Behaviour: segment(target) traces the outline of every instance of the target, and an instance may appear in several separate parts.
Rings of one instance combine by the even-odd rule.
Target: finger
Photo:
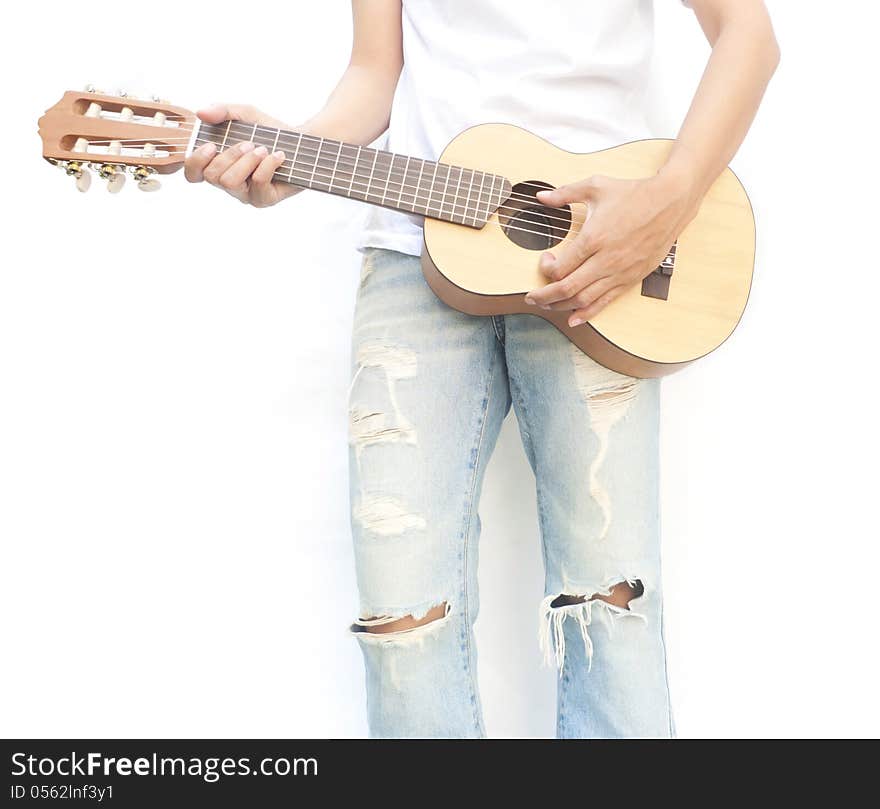
[[[229,120],[247,121],[252,123],[256,123],[261,114],[253,107],[248,105],[228,104],[215,104],[197,111],[198,117],[205,122],[214,124]]]
[[[531,291],[526,295],[525,302],[546,308],[553,304],[573,297],[587,286],[605,276],[605,271],[594,258],[561,280]]]
[[[246,141],[226,149],[218,154],[208,165],[203,172],[205,180],[213,185],[218,185],[221,177],[238,159],[252,151],[256,147],[251,141]]]
[[[551,281],[558,281],[563,279],[583,264],[597,253],[600,247],[599,239],[594,231],[586,224],[573,239],[563,243],[556,248],[555,254],[549,251],[543,253],[539,262],[539,269],[544,276]]]
[[[258,146],[239,157],[221,176],[219,182],[220,186],[229,191],[248,191],[247,182],[258,165],[268,153],[266,146]]]
[[[560,207],[566,204],[585,201],[592,198],[597,189],[597,182],[595,177],[591,177],[584,180],[561,186],[551,190],[545,190],[537,192],[536,197],[541,203],[553,207]]]
[[[582,324],[595,317],[604,308],[623,293],[628,288],[624,285],[619,285],[606,292],[602,295],[589,306],[575,311],[568,317],[568,324],[571,328]]]
[[[277,197],[277,193],[272,189],[272,184],[275,177],[275,173],[285,161],[287,155],[282,151],[276,151],[263,158],[251,176],[250,189],[251,203],[258,206],[270,204]]]
[[[590,306],[604,294],[621,283],[618,276],[606,276],[596,281],[589,283],[573,296],[564,300],[548,304],[546,308],[552,310],[571,311],[585,309]]]
[[[184,174],[186,179],[190,182],[200,182],[204,180],[204,170],[216,154],[216,145],[209,142],[196,149],[184,163]]]

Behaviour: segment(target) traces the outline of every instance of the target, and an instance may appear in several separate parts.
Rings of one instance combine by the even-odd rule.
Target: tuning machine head
[[[91,173],[88,168],[86,163],[79,161],[68,161],[59,163],[67,175],[75,178],[75,184],[78,191],[82,192],[86,192],[89,188],[91,184]]]
[[[159,180],[153,176],[157,173],[154,168],[146,166],[138,166],[132,168],[132,175],[137,181],[137,187],[141,190],[147,192],[157,191],[161,188],[161,184]]]
[[[98,173],[101,178],[107,181],[107,190],[111,193],[118,193],[124,186],[126,177],[124,167],[118,166],[114,164],[105,163],[98,166]]]

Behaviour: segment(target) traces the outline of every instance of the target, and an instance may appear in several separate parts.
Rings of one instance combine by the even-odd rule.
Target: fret
[[[379,204],[384,205],[385,199],[387,193],[389,180],[390,166],[393,161],[393,155],[390,156],[389,163],[387,167],[384,164],[385,154],[382,155],[383,160],[383,164],[381,168],[381,175],[384,176],[384,188],[382,192],[381,199]]]
[[[367,188],[365,194],[365,200],[368,200],[374,176],[375,169],[379,154],[379,150],[374,150],[374,157],[369,176],[367,182]]]
[[[303,136],[300,132],[294,154],[291,160],[291,165],[288,174],[288,181],[292,182],[292,174],[300,148],[302,142]]]
[[[385,184],[382,196],[382,205],[391,204],[389,200],[389,193],[393,193],[391,186],[394,182],[394,171],[395,162],[399,155],[392,153],[387,153],[387,167],[383,167],[385,170]]]
[[[383,191],[381,204],[385,206],[386,199],[389,189],[389,185],[392,179],[392,175],[394,166],[394,161],[398,155],[394,154],[391,154],[389,163],[385,178],[385,186]]]
[[[276,150],[281,131],[281,128],[278,128],[275,137],[271,151],[273,154]]]
[[[383,154],[381,150],[375,150],[370,172],[367,183],[366,201],[370,202],[370,194],[376,195],[378,193],[374,188],[381,180],[381,158]]]
[[[495,202],[495,193],[496,195],[495,187],[498,182],[498,174],[491,174],[489,175],[492,179],[492,184],[489,188],[489,195],[486,201],[486,219],[487,221],[498,208],[498,203]]]
[[[258,123],[255,123],[249,140],[253,142],[254,141],[255,141],[256,132],[258,127]]]
[[[308,183],[309,187],[313,184],[315,173],[317,169],[321,151],[323,147],[324,142],[324,138],[321,136],[319,143],[311,173]]]
[[[332,170],[330,176],[329,187],[331,188],[334,181],[340,157],[342,152],[342,148],[343,144],[339,142],[339,146]]]
[[[225,148],[232,122],[232,120],[228,121],[224,136],[219,151],[223,151]]]
[[[435,162],[428,192],[426,207],[426,215],[430,215],[431,204],[436,176],[439,166],[439,164]]]
[[[402,186],[398,201],[397,207],[402,210],[410,211],[414,210],[415,195],[418,189],[417,183],[413,181],[418,158],[407,158],[407,162],[404,171],[402,182]]]
[[[321,190],[328,191],[332,191],[332,176],[330,176],[333,158],[329,151],[329,147],[336,142],[322,137],[319,141],[318,148],[313,157],[304,157],[301,162],[308,161],[310,164],[313,159],[314,163],[312,170],[313,174],[311,182],[311,187]],[[322,187],[326,184],[326,188]]]
[[[394,160],[395,156],[390,152],[384,152],[380,155],[381,165],[381,169],[379,173],[380,177],[379,182],[384,178],[385,185],[382,189],[382,197],[379,203],[381,205],[385,205],[394,169]],[[377,189],[376,193],[379,193]]]
[[[407,175],[409,168],[411,157],[407,156],[402,178],[400,190],[398,194],[397,206],[400,207],[401,200],[406,183]]]
[[[478,192],[477,201],[475,206],[475,210],[473,220],[473,225],[476,226],[479,212],[479,207],[481,200],[483,188],[485,181],[485,175],[486,174],[482,173],[480,188]]]
[[[461,185],[461,180],[464,173],[464,169],[458,166],[458,179],[456,184],[455,197],[456,202],[454,203],[453,212],[453,222],[454,220],[455,212],[455,208],[460,206],[458,205],[459,193]],[[463,225],[464,219],[462,216],[461,222]]]
[[[361,161],[364,160],[363,155],[364,151],[373,151],[359,146],[358,159],[354,168],[352,180],[352,187],[351,191],[355,198],[363,200],[367,200],[369,189],[369,179],[364,179],[367,175],[358,173],[361,167]],[[374,153],[374,161],[375,159],[375,152]]]
[[[354,163],[351,172],[351,176],[347,195],[351,198],[352,190],[360,159],[362,148],[363,147],[359,145],[354,159]]]
[[[468,187],[467,195],[465,199],[464,210],[462,217],[462,224],[464,224],[468,216],[468,209],[470,205],[470,201],[471,193],[473,189],[473,182],[475,171],[471,168],[471,177],[469,182]]]
[[[451,166],[445,164],[441,164],[446,168],[446,175],[444,187],[442,191],[438,215],[441,219],[443,215],[443,209],[446,199],[446,194],[448,187],[451,170]],[[452,211],[454,214],[454,205]]]
[[[492,174],[492,184],[489,193],[489,197],[487,207],[487,220],[491,215],[490,211],[495,207],[493,199],[495,192],[495,188],[497,180],[497,175]]]
[[[414,156],[411,163],[406,178],[406,190],[403,204],[407,210],[413,213],[418,213],[419,195],[420,185],[425,168],[425,161]],[[415,169],[418,164],[418,171]]]
[[[421,189],[421,183],[426,160],[421,160],[420,165],[419,174],[416,182],[415,187],[412,209],[414,213],[418,213],[417,209],[419,204],[418,199]]]

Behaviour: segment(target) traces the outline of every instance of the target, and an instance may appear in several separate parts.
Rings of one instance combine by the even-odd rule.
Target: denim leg
[[[669,736],[672,730],[662,626],[659,505],[659,380],[639,380],[604,369],[569,343],[552,325],[533,315],[505,316],[507,365],[513,402],[528,457],[535,473],[545,568],[545,597],[540,607],[541,639],[548,661],[559,669],[557,734],[563,738]],[[595,598],[626,580],[636,594],[625,609]],[[561,595],[581,597],[582,603],[555,604]]]
[[[490,319],[469,316],[450,309],[433,295],[423,278],[418,258],[372,248],[365,255],[355,314],[350,403],[350,486],[352,526],[360,601],[359,618],[352,626],[365,660],[369,729],[373,737],[472,737],[484,735],[477,685],[473,624],[478,612],[477,549],[480,528],[477,507],[484,471],[510,403],[503,351]],[[422,618],[432,607],[446,604],[446,616],[412,629],[377,634],[366,631],[369,625],[407,616]]]

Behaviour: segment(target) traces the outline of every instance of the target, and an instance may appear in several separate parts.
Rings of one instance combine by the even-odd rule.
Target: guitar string
[[[329,175],[322,171],[315,171],[315,176],[327,183],[330,188],[324,190],[330,190],[336,183],[333,181],[341,169],[346,176],[342,178],[340,185],[344,186],[345,178],[350,176],[351,180],[350,184],[353,189],[356,179],[361,178],[365,178],[369,179],[371,175],[345,170],[352,167],[356,169],[361,165],[360,160],[354,161],[344,158],[340,155],[336,165],[336,170],[331,172]],[[388,189],[391,195],[399,192],[401,198],[404,193],[417,199],[421,195],[418,193],[404,192],[404,189],[414,189],[419,190],[419,186],[393,179],[394,177],[407,179],[408,171],[406,173],[394,170],[389,164],[389,169],[388,173],[389,181],[393,183],[400,188]],[[585,223],[586,219],[581,219],[576,216],[568,217],[560,216],[550,213],[553,209],[547,207],[543,213],[533,215],[539,215],[546,219],[556,221],[563,222],[563,226],[549,226],[562,231],[568,232],[570,224],[576,225]],[[523,194],[516,192],[511,192],[504,200],[516,199],[528,203],[536,204],[541,204],[534,195]],[[318,150],[311,151],[307,148],[298,150],[295,157],[304,156],[313,157],[318,154]],[[498,210],[514,211],[514,214],[523,210],[515,206],[501,204],[494,207]],[[456,166],[451,166],[447,176],[451,176],[452,168],[458,168],[463,173],[469,171],[477,172],[480,171]],[[143,140],[141,139],[126,141],[114,141],[122,146],[126,143],[136,143],[142,146]],[[280,168],[273,174],[281,179],[287,173],[287,169]],[[115,156],[111,154],[92,154],[90,158],[111,158]],[[90,141],[88,145],[109,145],[112,141]],[[469,208],[472,200],[466,197],[466,203],[459,203],[455,204],[456,208],[464,206]],[[447,189],[442,192],[437,192],[440,196],[444,197],[443,205],[446,206],[445,197],[450,196],[450,192]],[[473,200],[475,209],[477,208],[477,204],[482,205],[484,201],[478,198],[477,200]],[[295,169],[295,171],[309,173],[309,168]],[[448,164],[431,161],[424,161],[439,166]],[[294,161],[287,157],[281,166],[285,166],[286,163]],[[428,192],[429,201],[435,190],[432,186],[431,192]],[[318,169],[330,169],[330,166],[320,166],[319,164]],[[180,153],[181,150],[173,150],[165,150],[174,153]],[[334,160],[334,156],[328,156],[326,160],[330,161]],[[369,185],[369,182],[359,182],[358,185]],[[534,183],[525,182],[519,185],[529,185]],[[369,192],[361,192],[367,194],[374,193],[378,195],[379,192]],[[477,197],[481,197],[483,193],[490,193],[488,192],[481,192]],[[228,148],[231,148],[238,144],[231,144]],[[90,162],[100,162],[100,160],[90,160]],[[206,144],[215,142],[206,140]],[[380,152],[380,154],[391,154],[387,152]],[[221,149],[218,153],[219,154],[226,150]],[[213,144],[219,147],[221,144]],[[489,175],[496,177],[501,175]],[[489,207],[493,207],[490,202]],[[492,191],[491,186],[489,191]]]
[[[334,185],[335,174],[327,174],[317,171],[313,173],[307,168],[296,169],[294,165],[288,168],[280,168],[272,174],[285,182],[306,189],[330,192]],[[526,223],[545,228],[542,230],[535,230],[510,223],[503,223],[499,220],[491,220],[492,214],[503,209],[523,214],[523,209],[511,206],[499,205],[491,212],[485,222],[495,224],[505,231],[518,231],[548,238],[548,231],[554,231],[552,238],[563,240],[567,234],[576,235],[582,229],[577,226],[585,220],[572,220],[571,226],[561,226],[545,224],[535,221]],[[475,203],[474,214],[467,213],[472,204],[466,198],[465,202],[449,202],[445,200],[431,205],[432,194],[429,194],[425,214],[419,214],[418,210],[411,213],[445,220],[442,209],[447,207],[451,209],[448,213],[449,221],[454,221],[454,217],[459,216],[463,220],[457,224],[466,225],[469,219],[482,219]],[[380,205],[382,204],[367,197],[371,194],[379,197],[379,193],[354,188],[354,182],[352,182],[351,194],[347,197],[370,204]],[[309,175],[309,182],[313,182],[317,179],[326,184],[327,188],[299,184],[296,180],[305,180],[305,175]],[[526,215],[551,219],[544,214],[525,211]],[[302,177],[292,178],[293,173],[302,173]],[[390,189],[390,197],[397,193],[397,189]],[[415,193],[413,203],[415,207],[419,195]],[[345,194],[338,193],[342,189],[337,189],[337,195],[347,198]],[[353,194],[365,194],[362,200]],[[457,212],[458,208],[464,208],[464,213]],[[514,221],[515,215],[508,215]],[[527,197],[531,201],[535,201],[533,197]],[[359,185],[368,185],[362,181]],[[367,175],[354,175],[362,177]],[[413,188],[417,186],[405,186]],[[399,210],[396,206],[390,206]],[[402,190],[399,196],[403,195]]]
[[[326,185],[326,189],[314,185],[315,189],[373,204],[383,204],[369,199],[369,195],[380,196],[380,191],[365,190],[356,186],[370,187],[368,183],[362,179],[368,175],[359,174],[340,176],[338,172],[329,174],[316,170],[313,174],[309,169],[285,165],[288,161],[284,161],[272,176],[307,190],[316,180]],[[381,195],[392,200],[397,193],[398,203],[389,207],[408,211],[400,203],[416,206],[424,206],[426,210],[423,215],[443,219],[443,208],[450,207],[449,217],[462,216],[462,224],[466,224],[467,219],[481,218],[479,207],[484,207],[485,201],[465,199],[464,202],[448,201],[449,192],[437,191],[438,201],[433,204],[434,191],[428,191],[425,203],[417,202],[422,193],[407,192],[407,188],[418,189],[418,186],[396,183],[399,188],[390,187]],[[566,234],[574,227],[582,224],[587,220],[574,217],[570,219],[550,215],[547,208],[544,212],[530,211],[520,207],[502,204],[494,205],[490,203],[485,207],[493,209],[490,213],[503,212],[511,219],[515,219],[518,214],[550,221],[562,221],[564,225],[541,224],[535,220],[529,224]],[[508,230],[518,230],[539,235],[547,234],[508,223],[501,226]],[[540,204],[536,197],[524,197],[527,202]],[[412,201],[402,199],[404,195],[413,197]],[[467,214],[473,203],[474,214]],[[346,176],[349,180],[349,188],[345,188]],[[465,213],[458,213],[457,208],[463,208]],[[408,212],[420,214],[416,209]],[[453,195],[453,200],[462,199]],[[309,175],[308,181],[304,175]]]
[[[356,145],[333,139],[307,134],[309,133],[297,133],[291,130],[285,130],[280,127],[270,127],[258,124],[251,124],[231,119],[227,121],[227,127],[224,134],[224,143],[234,127],[243,131],[235,133],[243,135],[250,129],[249,141],[256,137],[257,132],[266,133],[265,137],[273,137],[274,141],[273,150],[277,150],[277,146],[281,142],[283,133],[285,142],[289,142],[289,146],[293,145],[291,139],[296,138],[296,150],[294,158],[298,157],[301,152],[301,148],[304,138],[309,138],[318,141],[319,145],[312,156],[316,157],[315,169],[311,173],[312,180],[318,174],[317,169],[326,167],[320,167],[320,153],[323,147],[324,143],[338,144],[337,153],[335,158],[335,167],[331,171],[330,178],[327,182],[328,187],[327,191],[331,190],[333,186],[333,179],[338,169],[338,165],[342,160],[343,147],[353,148],[358,149],[358,155],[365,148],[375,152],[377,156],[380,154],[387,154],[392,156],[388,166],[388,178],[392,177],[395,173],[394,164],[395,159],[398,158],[410,160],[412,156],[406,156],[384,150],[370,149],[370,147],[359,147]],[[576,220],[573,216],[570,221],[566,218],[542,213],[532,215],[541,216],[547,219],[552,219],[557,221],[570,222],[571,227],[553,226],[555,225],[544,226],[551,230],[562,230],[566,235],[570,232],[573,236],[580,232],[582,228],[574,226],[584,224],[587,220]],[[471,171],[473,176],[476,171],[484,175],[490,175],[494,177],[502,176],[485,171],[472,169],[438,161],[427,160],[420,158],[415,158],[425,163],[431,163],[438,167],[442,165],[450,166],[447,175],[447,184],[453,168],[458,168],[460,172],[459,179],[459,183],[465,171]],[[546,237],[547,233],[544,231],[536,231],[508,224],[504,225],[499,220],[494,220],[488,219],[487,221],[492,221],[502,229],[506,231],[513,230],[530,233]],[[164,144],[170,140],[187,141],[187,147],[192,139],[192,133],[195,129],[195,123],[188,126],[174,127],[176,131],[183,132],[189,135],[185,138],[162,138]],[[506,199],[517,198],[525,202],[539,202],[534,195],[530,195],[520,194],[516,192],[512,192]],[[288,181],[295,168],[295,159],[290,159],[291,164],[290,168],[282,171],[281,167],[272,174],[281,178],[284,174],[288,174]],[[362,177],[365,175],[358,175],[356,170],[360,160],[356,157],[352,165],[356,171],[350,172],[351,178],[349,186],[349,192],[351,193],[355,177]],[[404,181],[403,183],[397,183],[400,187],[398,199],[398,206],[404,188],[418,188],[418,186],[413,186],[409,185],[405,182],[407,174],[406,169],[402,174]],[[115,141],[121,144],[135,142],[140,145],[147,141],[144,139],[130,139],[127,141]],[[166,120],[180,120],[189,121],[190,119],[174,114],[166,117]],[[520,213],[523,209],[507,206],[499,205],[495,210],[508,209]],[[442,210],[448,192],[445,189],[442,195],[445,198],[437,212],[442,215]],[[463,220],[468,219],[467,212],[470,201],[468,197],[465,204],[465,215],[463,215]],[[213,143],[209,138],[196,136],[195,141],[203,140],[207,143]],[[450,215],[455,216],[454,211],[456,207],[463,207],[453,202],[452,205],[453,213]],[[218,155],[224,151],[222,144],[214,144],[219,147]],[[89,145],[101,145],[102,141],[93,141]],[[208,124],[208,126],[222,126],[223,121],[217,124]],[[186,149],[180,150],[175,147],[170,151],[186,151]],[[475,206],[475,213],[477,209],[477,206],[481,200],[477,199]],[[415,193],[414,198],[414,204],[419,195]],[[429,202],[433,192],[429,192],[428,197]],[[482,188],[478,193],[478,197],[482,196]],[[426,209],[430,210],[431,205],[425,205]],[[367,198],[370,194],[369,190],[365,192]],[[204,124],[202,121],[199,126],[200,130]],[[527,185],[535,183],[523,183],[520,185]],[[327,160],[334,159],[328,156]],[[369,189],[369,180],[366,184]],[[386,195],[388,190],[386,182]],[[306,169],[302,169],[298,171],[306,171]],[[287,162],[286,158],[282,165]],[[328,175],[320,174],[323,177]],[[369,203],[368,199],[363,200]],[[265,146],[267,144],[257,144]],[[109,145],[110,141],[106,143]]]
[[[115,143],[124,148],[127,144],[134,144],[140,146],[144,145],[145,139],[131,139],[127,140],[101,140],[89,141],[89,146],[108,146]],[[490,172],[484,172],[478,169],[473,169],[436,161],[424,160],[421,158],[412,158],[427,164],[450,167],[450,174],[452,169],[458,169],[463,172],[471,171],[489,176],[501,177],[501,175],[493,174]],[[340,151],[337,169],[348,167],[359,167],[363,165],[360,160],[353,160],[352,156],[344,155]],[[305,146],[296,152],[296,157],[317,157],[319,150],[309,146]],[[389,169],[388,176],[393,177],[405,177],[409,176],[409,171],[404,172],[393,166],[391,160],[387,167],[382,165],[383,170],[385,168]],[[160,143],[153,144],[160,151],[167,151],[172,154],[179,154],[185,152],[185,149],[181,149],[176,145],[169,149],[162,149],[161,147],[173,139],[165,139]],[[505,199],[519,199],[525,201],[537,201],[533,195],[511,192]],[[203,140],[207,143],[212,143],[219,148],[218,155],[227,149],[234,147],[239,143],[249,141],[237,141],[231,144],[225,149],[220,149],[221,144],[211,141],[206,138],[199,137],[197,140]],[[107,152],[107,154],[93,154],[91,162],[100,162],[99,158],[109,158],[115,156]],[[325,159],[328,161],[335,161],[335,155],[328,155],[326,158],[322,157],[317,159]],[[391,155],[392,153],[379,150],[375,150],[369,149],[382,155]],[[281,150],[288,152],[296,148],[296,144],[291,143],[288,150]],[[519,183],[519,185],[534,185],[536,181]],[[558,219],[561,221],[568,221],[566,217],[549,217]],[[404,187],[412,188],[416,187],[411,184],[403,183]],[[357,149],[357,147],[350,144],[342,144],[353,149]],[[185,140],[188,145],[190,138],[179,140]],[[354,176],[369,176],[362,174],[357,174]],[[325,166],[321,168],[329,169],[331,166]],[[401,155],[394,154],[394,157],[402,157]],[[396,181],[397,186],[402,183]],[[259,145],[267,146],[265,144],[256,144]],[[363,147],[364,151],[368,147]],[[551,190],[549,189],[539,189],[542,190]]]
[[[341,157],[343,146],[357,149],[356,145],[304,133],[300,133],[275,127],[269,127],[256,124],[231,120],[215,124],[200,124],[200,129],[206,126],[217,127],[222,127],[223,123],[227,123],[227,127],[224,131],[224,137],[228,137],[234,128],[242,131],[234,133],[242,135],[248,134],[247,142],[256,136],[256,132],[264,133],[266,138],[274,138],[277,143],[281,143],[282,139],[292,148],[298,148],[304,138],[308,138],[319,142],[322,147],[325,142],[339,144],[338,153]],[[447,163],[419,158],[414,158],[420,160],[437,165],[446,165],[464,170],[479,171],[484,174],[491,174],[491,173]],[[405,159],[409,156],[389,152],[385,150],[370,150],[382,154],[392,155],[389,167],[393,167],[395,158]],[[191,137],[181,138],[164,138],[166,142],[171,140],[184,141],[188,144]],[[179,127],[176,131],[183,131],[191,134],[195,126],[189,127]],[[521,199],[533,199],[533,197],[522,194]],[[95,141],[96,144],[103,144],[103,141]],[[129,143],[135,139],[129,139]],[[320,152],[320,146],[316,152]],[[371,147],[360,147],[363,149]],[[127,141],[117,141],[123,143]],[[219,136],[220,132],[215,133]]]
[[[235,134],[242,134],[249,133],[248,141],[255,137],[257,132],[264,133],[266,138],[273,138],[276,144],[280,143],[283,135],[285,140],[293,147],[292,139],[296,139],[297,144],[295,148],[299,148],[303,138],[309,138],[320,142],[322,147],[325,142],[339,144],[338,154],[341,158],[342,152],[342,147],[359,148],[357,145],[305,133],[299,133],[292,130],[286,130],[280,127],[271,127],[253,122],[249,123],[232,119],[213,124],[200,121],[199,126],[200,130],[206,127],[222,127],[225,122],[227,126],[224,132],[224,139],[230,135],[233,128],[240,128],[242,131]],[[485,171],[465,168],[452,164],[420,158],[415,159],[440,166],[447,165],[451,168],[458,168],[462,170],[479,171],[483,174],[493,174]],[[396,158],[407,159],[411,156],[409,156],[382,150],[370,149],[380,154],[387,154],[391,155],[389,167],[393,173],[393,163]],[[190,134],[195,130],[196,126],[193,122],[192,125],[174,128],[178,131],[186,132]],[[520,195],[520,199],[527,200],[535,199],[531,195]],[[165,141],[176,140],[184,140],[188,143],[191,137],[186,138],[164,139]],[[174,116],[182,120],[193,120],[178,116]],[[205,138],[201,138],[209,142],[214,142]],[[371,147],[359,147],[364,150]],[[320,146],[315,153],[320,153]],[[510,194],[511,198],[517,194]],[[96,144],[101,142],[96,140]]]
[[[329,187],[325,191],[331,191],[333,186],[333,180],[340,162],[347,166],[352,165],[356,171],[351,172],[350,189],[353,188],[355,177],[363,177],[367,175],[358,175],[357,168],[360,162],[357,158],[350,164],[348,156],[343,160],[343,147],[358,148],[354,145],[305,133],[296,133],[276,127],[269,127],[243,122],[228,120],[225,130],[223,130],[224,140],[229,137],[233,129],[241,131],[234,132],[235,136],[248,134],[248,142],[257,137],[257,132],[265,133],[266,138],[273,137],[273,147],[277,148],[278,144],[283,140],[291,148],[296,148],[295,157],[301,155],[313,157],[319,156],[325,142],[338,145],[336,156],[335,170],[331,170],[330,179],[325,181]],[[544,225],[545,228],[554,231],[559,231],[563,233],[563,240],[568,232],[579,233],[581,229],[573,226],[585,224],[586,219],[562,217],[549,213],[533,214],[533,216],[542,216],[544,219],[563,222],[562,226],[550,225]],[[403,159],[404,156],[382,150],[370,150],[378,154],[391,156],[388,166],[388,175],[389,179],[395,176],[394,162],[397,157]],[[477,170],[462,167],[435,161],[422,161],[437,166],[445,165],[450,167],[447,173],[447,182],[454,168],[458,168],[460,172],[459,182],[465,171],[472,171],[472,176]],[[547,236],[546,232],[533,230],[510,224],[504,225],[500,222],[495,223],[506,230],[518,230],[536,235]],[[512,192],[506,199],[515,198],[524,202],[539,203],[535,196]],[[272,174],[283,180],[286,173],[289,182],[292,172],[295,168],[295,162],[291,159],[292,166],[288,169],[279,168]],[[188,146],[191,139],[191,132],[196,128],[192,127],[177,127],[177,131],[190,132],[190,137],[166,138],[165,141],[175,140],[180,141],[186,140]],[[398,204],[405,188],[418,188],[418,186],[413,186],[406,183],[406,171],[398,175],[403,177],[404,182],[396,182],[400,187],[399,191]],[[453,203],[451,216],[455,216],[455,208],[464,206],[465,212],[462,216],[463,222],[468,218],[467,211],[470,206],[470,201],[468,197],[464,205]],[[515,213],[511,215],[512,219],[516,214],[520,213],[522,209],[512,206],[499,205],[495,210],[509,210]],[[475,202],[475,211],[474,218],[477,218],[479,206],[482,202],[482,189],[478,194],[478,198]],[[311,172],[310,183],[317,176],[325,179],[328,175],[315,171]],[[442,196],[444,197],[437,212],[442,218],[442,211],[448,191],[444,190]],[[130,139],[126,141],[115,141],[120,144],[133,142],[142,143],[145,139]],[[310,148],[306,140],[306,150],[302,149],[302,142],[307,138],[314,142]],[[432,193],[428,193],[428,203],[425,207],[427,212],[431,208],[430,201]],[[194,139],[215,143],[204,136],[201,136]],[[319,162],[321,158],[317,157],[316,168],[326,169],[330,167],[321,167]],[[105,142],[93,140],[92,145],[103,145]],[[223,122],[216,124],[208,124],[208,126],[222,127]],[[220,152],[224,151],[221,144],[214,144],[220,147]],[[386,182],[386,188],[383,200],[389,189]],[[419,195],[414,193],[414,204]],[[331,155],[327,156],[328,161],[334,159]],[[212,133],[219,137],[220,131]],[[309,171],[306,169],[298,169],[297,171]],[[368,198],[370,192],[364,192]],[[293,142],[294,138],[296,142],[295,147]],[[282,166],[289,161],[285,160]],[[175,151],[187,151],[177,149]],[[488,174],[481,171],[480,174]],[[545,208],[545,211],[553,210]],[[365,185],[369,186],[369,181]],[[105,143],[109,145],[110,141]],[[496,177],[500,175],[491,175]],[[536,225],[539,223],[531,223]]]

